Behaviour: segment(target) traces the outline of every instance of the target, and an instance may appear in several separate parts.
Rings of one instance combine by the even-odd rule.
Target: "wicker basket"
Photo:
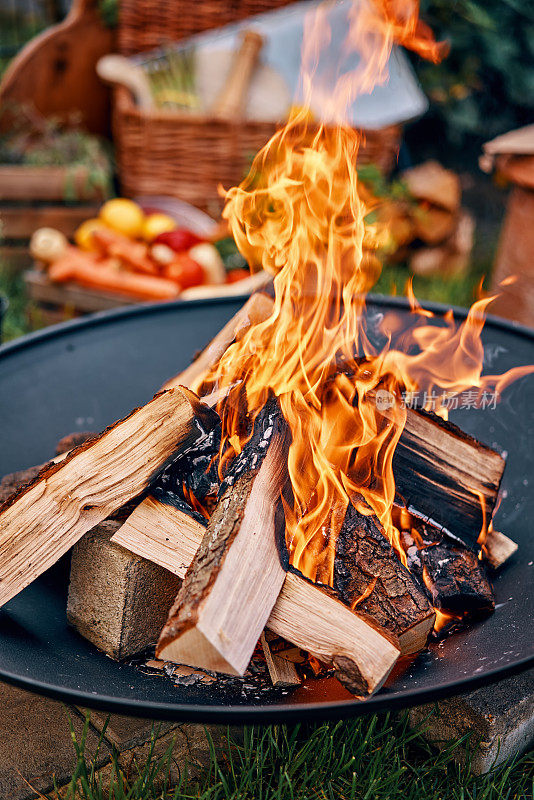
[[[154,49],[169,41],[178,41],[198,33],[215,28],[290,4],[293,0],[120,0],[120,10],[118,44],[122,54],[129,55]]]
[[[114,135],[122,194],[127,196],[164,194],[178,197],[213,214],[217,214],[223,204],[218,190],[219,185],[226,189],[239,183],[246,174],[253,157],[275,132],[276,123],[247,121],[235,123],[161,110],[146,113],[135,106],[128,91],[122,88],[115,91],[113,118]],[[165,0],[157,3],[152,0],[121,0],[119,42],[123,52],[132,53],[159,45],[164,37],[176,39],[274,8],[288,4],[288,0],[184,0],[179,4]],[[377,131],[368,131],[360,156],[362,161],[372,161],[388,172],[393,166],[400,142],[401,126],[390,126]]]

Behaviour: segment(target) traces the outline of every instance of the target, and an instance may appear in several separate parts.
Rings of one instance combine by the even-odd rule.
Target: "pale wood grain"
[[[283,658],[282,658],[272,651],[268,640],[264,631],[261,635],[260,640],[272,683],[276,687],[293,687],[301,684],[301,680],[294,664]]]
[[[338,656],[344,656],[357,666],[366,679],[361,693],[372,693],[383,683],[400,654],[398,646],[379,631],[368,621],[363,619],[319,587],[314,585],[295,575],[288,573],[266,626],[274,633],[330,662]],[[135,510],[111,540],[135,553],[164,567],[176,575],[183,578],[204,535],[205,527],[175,507],[147,498]],[[315,625],[319,632],[319,639],[315,634]]]
[[[4,604],[29,584],[56,561],[89,530],[109,516],[121,506],[145,490],[153,477],[176,451],[197,441],[204,435],[202,424],[208,428],[217,419],[213,412],[202,405],[192,393],[185,389],[175,389],[158,395],[150,402],[103,432],[98,438],[72,451],[61,463],[46,466],[37,478],[6,501],[0,508],[0,605]]]
[[[488,533],[484,546],[486,559],[492,569],[497,570],[507,562],[519,549],[517,543],[502,533],[491,529]]]

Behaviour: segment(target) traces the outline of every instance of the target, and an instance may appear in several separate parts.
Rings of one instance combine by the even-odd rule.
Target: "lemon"
[[[143,211],[137,204],[130,200],[122,198],[118,198],[107,201],[100,210],[100,218],[103,223],[114,230],[131,237],[138,237],[142,235],[145,218]]]
[[[74,235],[74,239],[77,246],[84,250],[93,251],[97,249],[93,240],[92,235],[94,231],[105,230],[109,230],[109,227],[104,224],[101,219],[95,218],[84,221],[79,227],[78,227]]]
[[[175,221],[168,215],[161,213],[153,213],[145,218],[143,226],[142,235],[146,242],[151,242],[162,233],[168,232],[174,230],[177,226]]]

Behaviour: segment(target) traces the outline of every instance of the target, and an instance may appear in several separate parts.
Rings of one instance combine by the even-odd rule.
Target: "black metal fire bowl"
[[[431,701],[495,681],[534,665],[534,495],[530,486],[534,478],[534,375],[510,385],[496,409],[453,411],[451,419],[480,440],[509,453],[503,484],[503,500],[496,517],[496,527],[519,543],[519,550],[495,581],[497,609],[492,616],[420,654],[393,684],[364,702],[355,701],[330,680],[286,696],[254,701],[234,697],[230,700],[211,686],[176,687],[165,677],[147,677],[133,667],[114,663],[66,625],[65,584],[57,568],[49,571],[0,610],[0,680],[74,704],[150,718],[236,723],[285,721],[352,716]],[[241,305],[243,297],[231,300],[142,306],[108,312],[50,328],[0,348],[0,475],[43,462],[53,454],[58,439],[76,430],[99,430],[149,399],[164,381],[187,365],[194,353],[208,342]],[[486,371],[495,374],[514,366],[534,363],[534,332],[490,317],[483,332]],[[389,309],[408,313],[404,299],[370,298],[367,312],[374,320]],[[427,304],[440,316],[445,307]],[[457,310],[456,319],[465,319],[465,311]]]

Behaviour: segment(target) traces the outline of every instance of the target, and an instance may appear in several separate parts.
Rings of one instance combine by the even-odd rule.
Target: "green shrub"
[[[534,114],[534,5],[531,0],[421,0],[421,16],[433,29],[438,39],[448,39],[451,45],[450,55],[442,64],[434,65],[418,60],[416,69],[423,86],[431,101],[431,113],[444,119],[449,140],[460,144],[467,135],[481,136],[486,139],[532,121]]]

